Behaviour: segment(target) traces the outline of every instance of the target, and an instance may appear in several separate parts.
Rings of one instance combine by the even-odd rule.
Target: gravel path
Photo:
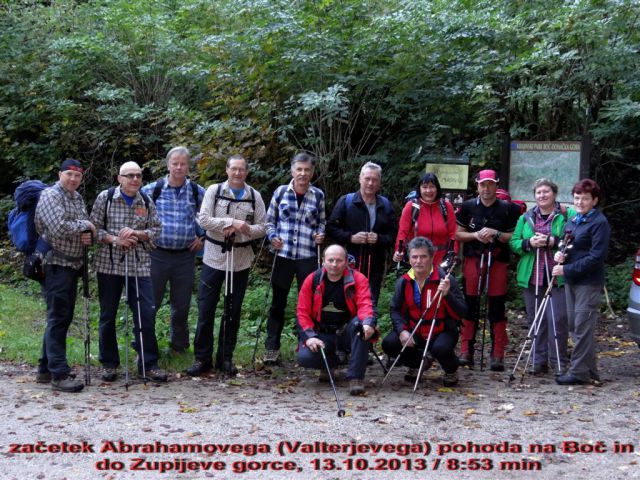
[[[434,365],[414,396],[403,378],[404,368],[398,368],[381,388],[382,373],[378,365],[369,366],[366,397],[349,397],[346,380],[338,380],[338,391],[348,415],[339,419],[331,387],[317,382],[317,373],[292,367],[242,374],[232,380],[212,376],[195,380],[176,374],[167,385],[132,385],[127,392],[121,383],[103,384],[95,375],[93,384],[80,394],[61,394],[33,381],[33,367],[0,363],[2,440],[0,444],[0,478],[15,479],[241,478],[246,479],[298,479],[463,478],[477,479],[578,478],[585,475],[592,479],[640,478],[639,383],[640,349],[627,340],[624,320],[602,320],[598,337],[603,386],[560,387],[555,384],[552,373],[543,377],[526,377],[522,385],[519,378],[509,386],[508,374],[463,369],[458,388],[442,388],[440,371]],[[519,349],[523,328],[516,325],[511,344]],[[631,452],[615,453],[616,444]],[[514,351],[506,366],[512,368]],[[136,464],[147,470],[133,470]]]

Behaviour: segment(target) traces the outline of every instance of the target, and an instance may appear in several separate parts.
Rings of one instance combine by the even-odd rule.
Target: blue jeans
[[[189,346],[189,334],[188,319],[195,274],[195,254],[189,251],[179,252],[171,252],[160,250],[154,250],[150,253],[151,265],[151,279],[153,287],[153,294],[156,310],[161,306],[168,282],[170,287],[169,296],[171,313],[170,318],[170,341],[171,347],[177,350],[186,350]]]
[[[133,328],[134,336],[132,346],[138,354],[138,370],[142,371],[142,357],[144,356],[145,369],[157,368],[159,355],[157,342],[155,334],[155,313],[151,281],[150,277],[138,277],[138,286],[137,290],[135,277],[129,276],[128,281],[127,302],[130,310],[124,313]],[[99,360],[105,368],[116,368],[120,365],[116,329],[116,318],[121,295],[125,281],[125,276],[97,273],[100,308],[99,331]],[[138,312],[138,301],[140,307]],[[140,348],[142,343],[144,348]],[[138,290],[138,299],[136,294]]]
[[[198,296],[199,314],[194,343],[194,357],[199,360],[209,364],[212,360],[214,348],[214,329],[216,309],[225,277],[225,271],[214,269],[203,263]],[[216,357],[216,364],[219,368],[223,361],[232,359],[237,340],[240,323],[241,309],[249,277],[249,268],[233,273],[233,293],[225,301],[231,302],[226,306],[230,311],[228,316],[223,313],[218,340],[218,349]]]
[[[54,379],[64,378],[71,372],[66,356],[66,338],[69,327],[73,319],[74,310],[77,293],[77,283],[80,272],[72,268],[46,264],[45,269],[44,294],[47,306],[47,323],[43,339],[43,352],[39,367],[40,372],[50,371]]]
[[[341,335],[328,333],[319,333],[317,337],[325,343],[325,353],[330,368],[334,368],[338,364],[338,360],[336,354],[336,347],[344,351],[350,351],[350,358],[347,373],[347,379],[364,379],[368,358],[368,344],[357,335],[358,327],[360,320],[356,317],[349,322]],[[326,367],[320,351],[313,352],[300,341],[298,352],[298,362],[300,366],[307,368],[324,370]]]

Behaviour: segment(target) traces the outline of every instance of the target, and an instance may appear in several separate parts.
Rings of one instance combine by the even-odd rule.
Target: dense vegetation
[[[503,136],[533,140],[578,140],[587,135],[593,142],[590,173],[606,190],[606,212],[616,231],[610,261],[618,262],[639,245],[638,138],[640,130],[639,5],[633,0],[524,1],[412,0],[170,0],[10,1],[0,1],[0,136],[4,165],[0,195],[10,194],[16,181],[30,176],[53,180],[60,159],[71,155],[90,165],[87,185],[89,204],[97,190],[112,182],[115,166],[130,158],[149,167],[148,180],[156,175],[168,146],[184,143],[202,155],[195,172],[204,185],[220,178],[227,154],[240,151],[253,161],[251,182],[267,195],[287,177],[286,163],[294,150],[306,147],[321,158],[318,181],[331,200],[353,187],[358,165],[370,158],[385,165],[385,190],[397,202],[410,187],[428,154],[468,155],[473,167],[497,165]],[[0,221],[4,218],[10,202],[0,199]]]

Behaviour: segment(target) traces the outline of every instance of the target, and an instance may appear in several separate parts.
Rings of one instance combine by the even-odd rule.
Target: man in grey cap
[[[47,323],[43,341],[43,350],[38,369],[36,381],[40,383],[51,383],[53,389],[65,392],[80,392],[83,388],[83,383],[74,379],[66,357],[66,336],[73,317],[77,291],[77,283],[83,263],[83,247],[91,243],[96,230],[87,213],[84,202],[77,190],[82,181],[84,171],[79,161],[72,159],[67,159],[61,163],[58,182],[43,191],[36,209],[35,224],[38,232],[52,248],[47,253],[44,259],[45,278],[43,288],[47,306]]]

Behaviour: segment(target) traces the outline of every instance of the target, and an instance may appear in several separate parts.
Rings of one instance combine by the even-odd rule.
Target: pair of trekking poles
[[[538,333],[547,309],[550,304],[554,339],[557,362],[558,374],[562,373],[562,366],[561,362],[557,332],[556,319],[552,299],[552,288],[557,285],[557,280],[555,276],[550,276],[549,267],[546,254],[544,254],[545,274],[548,281],[548,285],[541,301],[539,303],[539,280],[540,248],[536,248],[536,263],[535,261],[536,275],[534,317],[513,369],[509,377],[509,384],[515,379],[517,369],[527,347],[530,343],[530,348],[521,377],[521,383],[523,382],[529,366],[532,362],[535,366],[535,350]],[[571,232],[567,232],[559,245],[559,251],[564,255],[572,246],[573,236]]]
[[[428,355],[428,351],[433,335],[433,331],[437,321],[437,316],[440,309],[443,296],[441,291],[438,291],[431,301],[427,301],[426,307],[411,332],[408,340],[404,343],[400,352],[397,356],[383,379],[382,384],[383,385],[401,358],[408,345],[424,321],[427,313],[435,302],[436,306],[427,337],[416,379],[413,389],[414,395],[423,372]],[[443,280],[448,280],[450,276],[453,272],[459,260],[457,256],[453,255],[447,255],[447,257],[441,266],[445,271],[445,276]]]
[[[87,386],[91,384],[91,354],[90,317],[90,303],[89,270],[88,245],[83,246],[83,270],[82,274],[83,288],[84,312],[84,381]],[[124,263],[125,275],[125,283],[123,297],[125,304],[124,320],[125,326],[125,339],[126,344],[125,351],[125,388],[127,391],[130,384],[129,373],[129,347],[130,339],[128,310],[129,310],[127,298],[129,290],[129,252],[125,251],[121,259]],[[144,343],[143,339],[138,276],[137,272],[138,260],[138,254],[134,249],[134,275],[136,302],[138,322],[140,347],[140,353],[142,365],[142,375],[145,386],[147,382],[145,361],[144,354]]]

